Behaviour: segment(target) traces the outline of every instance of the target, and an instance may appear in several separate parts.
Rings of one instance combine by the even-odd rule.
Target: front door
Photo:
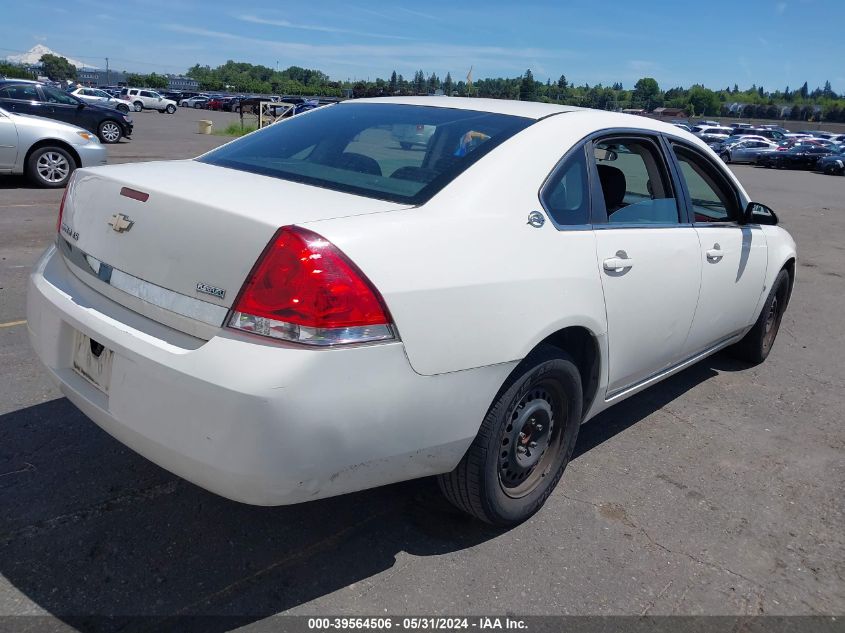
[[[16,127],[14,123],[10,117],[0,113],[0,170],[6,170],[11,169],[14,165],[16,160],[18,148],[18,137]]]
[[[685,355],[693,355],[705,350],[744,330],[755,321],[757,307],[764,289],[768,256],[766,237],[759,225],[739,225],[742,209],[739,193],[722,171],[721,165],[688,145],[672,144],[685,188],[690,212],[699,240],[699,257],[702,269],[700,299],[689,338],[685,346]]]
[[[601,184],[605,214],[594,219],[598,263],[604,291],[608,328],[609,361],[608,372],[608,398],[651,377],[681,360],[684,346],[694,316],[698,298],[701,270],[698,237],[694,228],[687,223],[667,169],[667,163],[657,138],[647,135],[604,138],[594,144],[595,174]]]
[[[51,86],[44,85],[40,86],[41,98],[45,106],[51,114],[47,115],[51,118],[65,122],[76,126],[85,127],[82,123],[82,110],[86,107],[81,101],[70,95],[62,91]]]

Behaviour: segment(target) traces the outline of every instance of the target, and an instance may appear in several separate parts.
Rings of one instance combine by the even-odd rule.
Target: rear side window
[[[0,88],[0,98],[34,101],[40,101],[39,97],[34,84],[27,85],[13,85]]]
[[[521,117],[466,110],[396,104],[350,103],[323,107],[270,126],[203,156],[201,162],[385,200],[414,204],[425,202],[485,154],[532,123],[532,119]]]
[[[561,226],[573,226],[590,224],[590,203],[587,170],[584,148],[580,147],[555,171],[541,193],[541,199],[544,207],[554,222]]]

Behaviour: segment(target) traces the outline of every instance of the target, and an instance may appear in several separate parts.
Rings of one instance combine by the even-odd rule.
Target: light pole
[[[105,58],[106,64],[106,68],[107,80],[106,85],[110,85],[110,79],[109,62],[109,58],[107,57]]]

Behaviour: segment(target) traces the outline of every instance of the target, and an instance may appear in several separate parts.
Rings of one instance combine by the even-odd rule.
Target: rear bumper
[[[332,350],[285,347],[224,330],[209,341],[196,339],[151,321],[96,293],[73,275],[53,246],[42,257],[30,278],[27,302],[28,327],[33,347],[64,394],[93,421],[120,441],[157,464],[213,492],[241,502],[263,505],[296,503],[452,470],[474,437],[485,412],[513,363],[430,377],[419,376],[410,368],[401,343]],[[114,351],[110,393],[106,396],[71,369],[72,342],[77,329]]]

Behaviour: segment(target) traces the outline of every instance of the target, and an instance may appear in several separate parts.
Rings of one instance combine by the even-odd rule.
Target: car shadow
[[[440,495],[435,479],[429,478],[295,506],[271,508],[248,506],[226,500],[183,481],[134,454],[91,423],[64,398],[0,415],[0,573],[13,587],[40,608],[81,631],[109,631],[145,629],[224,631],[274,615],[359,582],[354,591],[367,592],[369,579],[394,567],[402,552],[417,556],[443,555],[498,538],[503,532],[471,519],[452,508]],[[739,364],[715,356],[609,410],[582,426],[573,459],[590,451],[719,372],[741,369]]]
[[[35,184],[23,175],[2,175],[0,178],[0,190],[15,189],[31,189],[35,190],[44,188]]]

